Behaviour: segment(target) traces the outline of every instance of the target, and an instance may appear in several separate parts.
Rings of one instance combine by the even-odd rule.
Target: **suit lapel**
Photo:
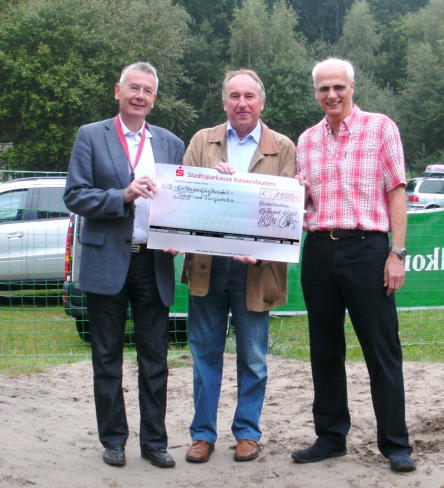
[[[115,126],[114,119],[110,119],[105,126],[105,137],[108,148],[113,169],[123,189],[130,183],[130,175],[127,157],[123,148],[119,140]]]
[[[165,139],[157,132],[155,127],[148,126],[150,131],[152,135],[151,140],[152,149],[155,162],[164,163],[169,162],[168,150],[168,146]]]

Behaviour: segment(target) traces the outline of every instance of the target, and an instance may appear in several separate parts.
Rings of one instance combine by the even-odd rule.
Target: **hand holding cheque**
[[[231,256],[253,256],[257,259],[287,262],[298,262],[302,229],[304,206],[304,188],[297,179],[250,173],[222,173],[214,169],[157,164],[156,181],[157,187],[156,196],[152,201],[148,247],[158,249],[179,249],[184,252]]]

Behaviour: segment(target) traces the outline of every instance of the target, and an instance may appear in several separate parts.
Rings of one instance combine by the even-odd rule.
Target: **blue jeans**
[[[236,336],[238,401],[231,429],[236,440],[247,439],[258,441],[261,436],[259,421],[264,400],[267,377],[266,355],[268,342],[269,312],[251,312],[246,309],[246,283],[247,265],[235,261],[230,258],[213,256],[209,292],[205,297],[189,296],[189,340],[194,362],[194,399],[195,413],[190,429],[192,440],[204,440],[213,444],[217,437],[217,412],[222,378],[223,358],[227,333],[228,316],[230,307]]]

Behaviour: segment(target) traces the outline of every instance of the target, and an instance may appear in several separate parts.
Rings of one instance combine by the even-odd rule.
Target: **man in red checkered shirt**
[[[311,447],[294,451],[292,457],[298,464],[346,455],[346,437],[350,427],[345,366],[344,318],[347,310],[362,348],[370,378],[372,398],[377,422],[377,441],[381,453],[389,459],[391,469],[398,472],[415,470],[406,426],[401,344],[398,335],[398,321],[393,291],[402,288],[405,276],[404,266],[406,225],[405,178],[403,150],[398,130],[394,122],[382,114],[363,112],[352,101],[354,90],[354,70],[349,62],[338,59],[328,59],[314,66],[313,73],[315,96],[325,114],[325,118],[300,136],[297,148],[297,167],[299,179],[307,185],[307,198],[305,227],[307,231],[302,260],[302,286],[308,313],[314,394],[313,413],[317,440]],[[387,233],[391,231],[391,248]]]

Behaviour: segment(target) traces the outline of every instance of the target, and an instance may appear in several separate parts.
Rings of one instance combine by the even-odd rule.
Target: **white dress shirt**
[[[135,207],[135,215],[132,239],[133,244],[143,244],[147,243],[148,237],[149,219],[151,200],[140,197],[134,201]],[[133,171],[135,178],[139,178],[146,175],[153,179],[155,175],[155,163],[152,149],[151,140],[152,135],[144,122],[146,129],[145,134],[146,136],[144,146],[139,161],[136,167]],[[143,124],[137,133],[134,133],[125,126],[124,122],[120,119],[123,131],[127,144],[132,166],[134,164],[137,154],[143,131]],[[130,172],[132,170],[128,167]]]

